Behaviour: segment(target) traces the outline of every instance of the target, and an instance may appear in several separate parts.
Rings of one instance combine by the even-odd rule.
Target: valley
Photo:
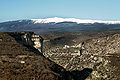
[[[64,32],[64,36],[61,32],[61,37],[59,32],[55,37],[55,35],[52,37],[56,39],[48,40],[50,41],[44,43],[43,54],[47,57],[51,59],[53,61],[62,66],[66,69],[72,72],[73,70],[76,71],[81,71],[87,68],[91,69],[92,71],[92,72],[86,80],[118,80],[120,79],[119,72],[120,74],[119,67],[120,61],[119,63],[120,52],[119,54],[120,46],[119,48],[120,42],[120,33],[118,29],[118,32],[113,30],[114,31],[96,32],[92,32],[80,33],[85,35],[81,35],[77,33],[69,33],[69,38],[67,33],[65,34]],[[79,73],[74,75],[79,76],[80,73]],[[56,38],[57,37],[59,38]]]

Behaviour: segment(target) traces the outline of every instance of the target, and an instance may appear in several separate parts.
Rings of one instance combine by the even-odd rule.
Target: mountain
[[[85,23],[91,23],[89,24],[99,23],[112,24],[120,24],[120,21],[108,21],[94,20],[84,20],[72,18],[62,18],[54,17],[54,18],[40,19],[30,19],[35,23],[49,23],[53,22],[54,23],[67,22],[74,22],[78,24]]]
[[[39,19],[23,20],[11,21],[0,23],[0,32],[6,32],[21,31],[32,31],[36,33],[40,33],[53,32],[73,32],[88,31],[101,31],[105,30],[120,29],[120,21],[108,21],[92,20],[83,20],[72,18],[60,18],[54,17],[56,18]]]

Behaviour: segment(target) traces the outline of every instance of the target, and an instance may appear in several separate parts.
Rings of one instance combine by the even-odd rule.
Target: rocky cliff
[[[43,45],[43,40],[44,40],[40,35],[36,34],[33,32],[28,32],[25,31],[21,32],[13,32],[9,34],[8,32],[8,34],[13,37],[17,39],[16,40],[20,41],[18,42],[25,45],[27,45],[32,46],[37,49],[42,53]]]

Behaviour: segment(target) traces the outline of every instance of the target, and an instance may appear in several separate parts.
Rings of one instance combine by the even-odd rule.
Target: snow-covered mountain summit
[[[108,21],[92,20],[84,20],[72,18],[60,18],[56,17],[54,18],[39,19],[25,20],[21,20],[11,21],[0,23],[0,32],[9,32],[24,31],[32,31],[36,33],[42,33],[55,32],[59,31],[57,32],[74,32],[89,31],[98,31],[113,30],[119,30],[120,28],[120,21]],[[84,24],[81,24],[82,23]]]
[[[35,24],[38,23],[49,23],[54,22],[54,23],[67,22],[74,22],[78,24],[83,23],[92,23],[90,24],[98,23],[111,24],[120,24],[120,21],[109,21],[95,20],[84,20],[73,18],[61,18],[55,17],[53,18],[39,19],[31,19]]]

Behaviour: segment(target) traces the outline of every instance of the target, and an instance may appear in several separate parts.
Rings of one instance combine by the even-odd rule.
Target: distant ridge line
[[[65,18],[53,17],[55,18],[51,18],[39,19],[30,19],[32,20],[34,24],[39,23],[50,23],[54,22],[54,23],[67,22],[74,22],[78,24],[83,23],[92,23],[90,24],[98,23],[111,24],[120,24],[120,21],[110,21],[96,20],[85,20],[73,18]]]

